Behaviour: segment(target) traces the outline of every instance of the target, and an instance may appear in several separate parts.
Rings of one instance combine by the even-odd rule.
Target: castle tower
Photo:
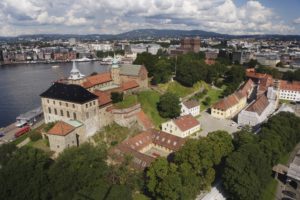
[[[73,63],[72,70],[71,70],[69,78],[68,77],[69,83],[76,84],[81,84],[79,83],[83,82],[83,80],[85,77],[85,75],[84,75],[80,72],[76,66],[76,64],[74,60]]]
[[[114,84],[119,85],[121,84],[120,77],[120,68],[118,64],[118,61],[114,55],[113,63],[112,61],[111,75],[114,83]]]

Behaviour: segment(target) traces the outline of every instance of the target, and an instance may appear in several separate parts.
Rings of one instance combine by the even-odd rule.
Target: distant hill
[[[0,37],[0,41],[5,41],[28,40],[32,40],[40,38],[44,40],[52,40],[63,39],[74,38],[82,40],[111,40],[118,39],[116,40],[129,39],[152,39],[166,37],[164,38],[172,37],[170,38],[192,37],[199,36],[203,38],[211,37],[215,37],[227,39],[238,38],[252,38],[269,39],[292,40],[300,40],[300,35],[275,35],[277,34],[271,35],[234,35],[222,34],[214,32],[209,32],[201,30],[179,30],[165,29],[161,30],[157,29],[139,29],[117,34],[90,34],[86,35],[66,34],[44,34],[26,35],[22,35],[15,37]]]

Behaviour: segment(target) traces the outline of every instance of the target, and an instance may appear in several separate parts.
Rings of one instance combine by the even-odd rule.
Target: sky
[[[26,34],[36,34],[40,33],[49,34],[115,34],[137,29],[153,28],[160,29],[204,30],[227,34],[296,34],[300,35],[300,0],[189,0],[0,0],[0,36],[14,36]]]

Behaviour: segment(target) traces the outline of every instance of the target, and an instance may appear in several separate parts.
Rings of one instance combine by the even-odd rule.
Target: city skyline
[[[45,0],[40,1],[30,0],[4,0],[0,2],[0,16],[2,20],[0,22],[0,36],[15,36],[25,34],[67,34],[71,33],[76,34],[115,34],[136,29],[152,28],[159,29],[175,29],[190,30],[195,29],[235,35],[242,34],[300,34],[300,16],[296,11],[300,6],[300,2],[296,0],[281,1],[279,0],[262,0],[258,1],[250,0],[191,0],[161,1],[157,0],[149,1],[141,0],[109,1],[103,0],[99,1],[93,0],[86,1],[80,0],[53,1]]]

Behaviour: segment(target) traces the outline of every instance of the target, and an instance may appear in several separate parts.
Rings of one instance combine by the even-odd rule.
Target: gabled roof
[[[183,105],[189,109],[200,106],[199,102],[195,100],[188,100],[190,101],[183,102]]]
[[[93,93],[97,96],[98,96],[99,107],[100,106],[102,106],[108,104],[112,102],[110,93],[108,92],[101,91],[99,90],[95,90]]]
[[[199,121],[191,115],[189,114],[190,115],[181,116],[177,118],[172,120],[181,131],[185,131],[195,127],[199,125],[200,125]]]
[[[300,91],[300,81],[296,81],[290,82],[282,80],[280,82],[280,89],[283,90],[298,91]]]
[[[97,99],[98,97],[81,86],[72,84],[68,84],[58,83],[56,82],[48,89],[40,95],[41,97],[71,102],[82,104],[93,100]]]
[[[124,158],[124,154],[129,154],[133,156],[132,163],[133,167],[139,169],[143,169],[151,164],[155,159],[155,158],[149,155],[145,154],[141,152],[144,148],[152,144],[167,148],[172,151],[176,151],[180,149],[184,144],[186,140],[183,138],[160,131],[152,129],[147,131],[146,131],[126,140],[119,144],[114,148],[112,148],[109,152],[110,155],[116,155],[118,161],[122,161]]]
[[[104,72],[106,73],[102,73],[95,75],[87,77],[85,82],[82,83],[83,87],[85,88],[89,88],[94,86],[97,85],[108,82],[112,81],[112,78],[110,72]]]
[[[258,113],[256,114],[261,115],[265,109],[266,109],[269,104],[269,102],[266,96],[267,95],[261,95],[258,99],[251,104],[250,105],[246,110],[246,111]]]
[[[131,81],[124,82],[122,85],[122,90],[124,91],[135,88],[139,87],[139,85],[135,80],[131,80]]]
[[[154,126],[152,122],[149,118],[144,112],[143,110],[138,113],[137,114],[137,119],[141,124],[142,122],[142,126],[147,130],[153,128],[154,128]]]
[[[232,107],[237,104],[238,104],[239,100],[239,98],[235,95],[237,94],[232,94],[222,99],[213,105],[212,108],[225,111],[226,110]]]
[[[142,65],[121,65],[120,69],[120,73],[121,75],[134,76],[139,76],[140,71],[142,67]]]
[[[61,136],[65,136],[70,133],[76,128],[67,123],[62,121],[58,121],[47,133],[48,134]]]

